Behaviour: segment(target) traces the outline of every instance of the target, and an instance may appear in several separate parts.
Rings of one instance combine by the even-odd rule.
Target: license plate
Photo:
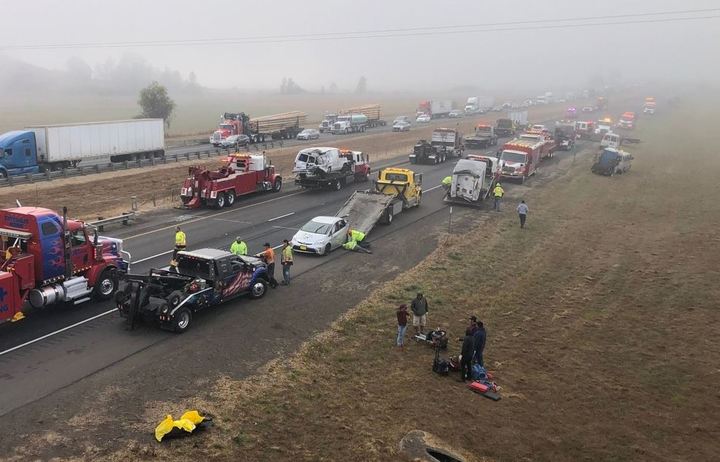
[[[307,246],[303,245],[301,245],[300,248],[300,250],[307,250]]]

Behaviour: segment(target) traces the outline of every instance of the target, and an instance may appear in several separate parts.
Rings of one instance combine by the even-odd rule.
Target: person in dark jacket
[[[473,333],[474,343],[474,359],[476,363],[484,367],[483,351],[485,347],[487,334],[482,321],[477,321],[477,330]]]
[[[463,341],[461,351],[461,359],[460,370],[461,376],[460,381],[464,382],[472,379],[472,361],[474,350],[474,338],[471,329],[467,327]]]

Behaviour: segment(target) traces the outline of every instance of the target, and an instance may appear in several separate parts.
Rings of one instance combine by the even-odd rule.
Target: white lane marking
[[[441,187],[443,185],[441,184],[436,186],[435,186],[431,188],[425,190],[422,192],[428,192]]]
[[[171,250],[164,252],[150,256],[145,258],[129,262],[132,264],[136,264],[144,262],[161,256],[167,255],[173,252],[175,250]]]
[[[300,230],[298,228],[286,227],[283,226],[273,225],[272,228],[281,229],[283,229],[296,231]]]
[[[68,330],[86,323],[107,315],[117,311],[116,309],[112,309],[78,322],[55,331],[44,335],[24,343],[5,350],[0,353],[0,357],[11,352],[32,344]]]
[[[305,193],[303,190],[298,192],[279,197],[241,207],[232,209],[225,211],[198,217],[194,219],[185,221],[184,225],[197,222],[218,217],[218,216],[261,205]],[[177,225],[172,225],[123,238],[124,241],[156,233],[162,231],[172,229]]]
[[[276,217],[272,218],[267,220],[267,222],[271,222],[274,221],[287,217],[294,215],[297,212],[292,212]]]
[[[252,224],[252,222],[237,220],[226,219],[220,218],[213,218],[214,220],[228,222],[240,224]]]

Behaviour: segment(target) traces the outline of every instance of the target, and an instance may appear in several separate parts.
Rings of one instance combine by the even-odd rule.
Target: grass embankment
[[[710,112],[691,108],[641,121],[637,135],[647,141],[633,150],[637,157],[630,174],[609,178],[589,174],[590,157],[579,157],[566,174],[526,193],[531,210],[528,230],[519,230],[510,207],[501,215],[461,236],[443,237],[437,251],[411,271],[386,284],[324,334],[308,342],[292,363],[272,364],[266,374],[242,381],[223,380],[207,409],[218,416],[217,425],[209,435],[163,446],[155,455],[166,458],[178,454],[238,460],[397,460],[397,443],[406,432],[417,427],[439,436],[470,457],[513,460],[712,460],[720,451],[716,416],[720,414],[717,392],[720,354],[715,338],[718,330],[718,279],[720,206],[716,179],[720,161],[713,148],[714,134],[685,121],[714,119]],[[452,378],[439,377],[431,372],[432,350],[414,343],[404,354],[393,349],[395,305],[408,301],[419,288],[426,293],[431,303],[430,324],[447,326],[454,338],[464,330],[468,314],[477,314],[487,325],[489,336],[486,359],[502,389],[503,400],[495,403],[471,393]],[[687,170],[687,151],[701,170]],[[460,345],[451,342],[450,352],[455,353]]]

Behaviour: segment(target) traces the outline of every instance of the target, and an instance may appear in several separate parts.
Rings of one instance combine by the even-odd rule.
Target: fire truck
[[[122,246],[122,240],[99,236],[94,227],[81,221],[67,219],[67,209],[63,210],[62,217],[50,209],[36,207],[18,207],[0,210],[0,322],[22,319],[24,309],[29,305],[35,308],[40,308],[63,302],[78,304],[92,299],[103,300],[111,299],[117,289],[119,275],[127,272],[129,264],[123,257],[124,252]]]
[[[204,167],[190,167],[188,176],[184,181],[180,193],[181,200],[185,208],[194,209],[204,205],[216,208],[231,207],[238,196],[259,192],[279,192],[282,187],[282,177],[277,173],[269,158],[262,154],[231,154],[219,170],[210,170]]]

